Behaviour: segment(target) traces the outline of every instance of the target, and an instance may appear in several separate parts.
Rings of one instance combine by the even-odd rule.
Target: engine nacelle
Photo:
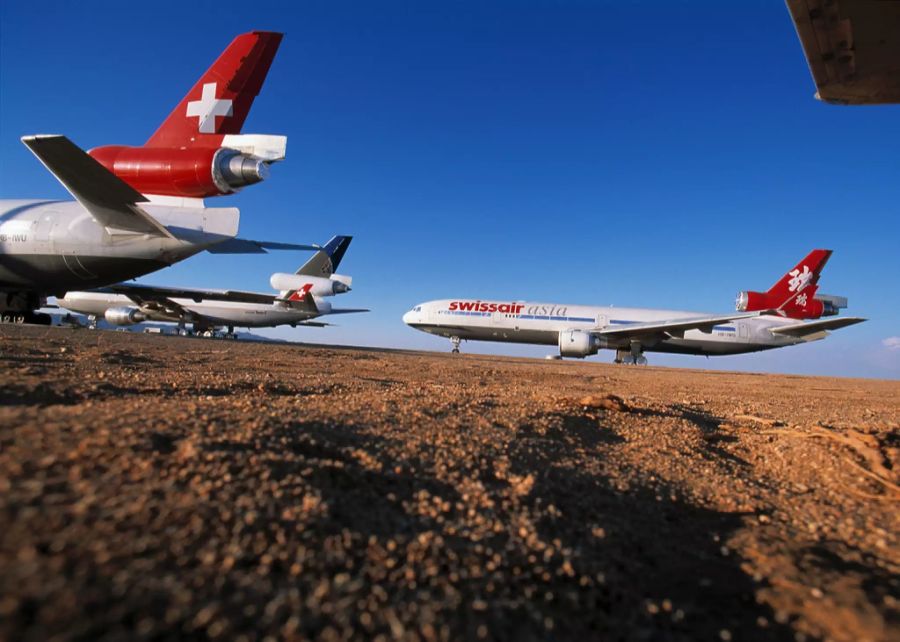
[[[347,292],[352,288],[342,280],[337,279],[285,273],[274,273],[270,279],[270,284],[274,290],[284,291],[305,290],[316,296],[331,296]]]
[[[736,310],[742,312],[769,309],[768,294],[751,291],[740,291],[736,299]]]
[[[324,300],[319,297],[313,297],[317,308],[320,314],[328,314],[332,311],[332,306],[330,302]]]
[[[139,309],[131,307],[108,308],[104,315],[105,320],[110,324],[122,326],[131,325],[145,321],[147,317]]]
[[[597,353],[601,346],[600,339],[589,333],[581,330],[565,330],[559,332],[559,347],[560,355],[564,357],[572,357],[583,358]]]
[[[812,298],[806,293],[802,293],[786,304],[775,301],[767,294],[749,291],[740,292],[736,301],[736,309],[742,312],[746,311],[777,310],[779,314],[788,318],[803,320],[816,319],[826,316],[832,316],[837,315],[840,309],[847,307],[847,298],[830,295],[814,296],[815,288],[810,288],[808,294],[813,294]]]
[[[229,148],[153,148],[118,146],[105,146],[90,150],[89,154],[97,161],[140,193],[178,197],[201,198],[232,193],[245,186],[265,180],[269,174],[268,161],[264,159]]]

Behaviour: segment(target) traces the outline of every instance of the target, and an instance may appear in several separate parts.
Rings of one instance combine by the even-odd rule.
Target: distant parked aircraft
[[[321,327],[328,324],[311,320],[321,316],[369,311],[365,309],[335,309],[324,298],[350,291],[352,278],[334,273],[353,238],[348,236],[336,236],[293,274],[274,273],[269,280],[273,288],[280,291],[278,295],[230,290],[206,290],[149,286],[133,284],[119,284],[93,291],[68,293],[57,302],[60,306],[72,311],[88,315],[93,326],[100,317],[114,325],[130,325],[147,321],[176,322],[182,331],[189,322],[195,332],[212,335],[218,327],[228,327],[227,336],[234,337],[234,327],[314,326]]]
[[[820,273],[831,254],[830,250],[814,250],[766,292],[740,292],[735,313],[712,315],[694,312],[610,307],[595,307],[510,301],[458,300],[437,300],[417,305],[403,316],[405,324],[424,332],[450,338],[454,352],[458,352],[461,339],[559,346],[559,356],[584,358],[604,349],[616,350],[616,362],[646,364],[645,351],[705,355],[730,355],[782,347],[826,338],[829,331],[865,321],[856,317],[821,319],[836,314],[848,304],[846,298],[827,295],[816,295]]]

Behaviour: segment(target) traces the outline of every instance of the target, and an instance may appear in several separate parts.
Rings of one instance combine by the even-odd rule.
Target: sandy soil
[[[0,329],[0,636],[10,640],[211,638],[220,639],[479,639],[783,639],[900,640],[900,382],[710,372],[475,356],[257,344],[80,330],[7,327]]]

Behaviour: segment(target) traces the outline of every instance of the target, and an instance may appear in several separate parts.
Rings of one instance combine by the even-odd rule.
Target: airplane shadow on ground
[[[495,429],[492,438],[463,444],[467,454],[446,467],[439,438],[409,443],[402,433],[375,434],[370,427],[285,419],[276,415],[249,431],[211,427],[205,434],[177,424],[132,434],[132,451],[152,464],[116,473],[105,468],[91,488],[95,507],[54,535],[69,562],[61,566],[58,552],[38,550],[29,575],[17,585],[20,607],[7,622],[14,632],[34,639],[64,632],[69,637],[127,636],[139,627],[144,638],[179,630],[187,636],[340,635],[402,637],[404,631],[443,632],[451,639],[577,640],[594,639],[793,639],[792,632],[754,599],[754,585],[733,555],[722,555],[722,542],[741,525],[740,515],[719,513],[683,502],[664,484],[625,487],[571,454],[579,448],[601,458],[605,449],[623,446],[622,439],[593,419],[559,414],[560,427],[539,435],[532,429]],[[40,542],[52,538],[35,511],[18,525]],[[67,488],[60,488],[46,511],[58,510]],[[505,461],[509,475],[498,475]],[[67,500],[76,503],[83,489]]]
[[[342,613],[306,613],[304,631],[312,636],[328,626],[358,628],[362,612],[352,605],[365,601],[372,590],[386,597],[378,610],[391,613],[405,626],[420,630],[425,620],[448,628],[452,638],[475,638],[480,631],[495,639],[605,639],[609,637],[656,639],[795,639],[789,626],[777,623],[770,608],[756,602],[754,581],[740,568],[741,561],[723,547],[730,533],[742,526],[742,515],[716,512],[683,501],[665,484],[623,487],[603,475],[581,469],[571,455],[573,448],[597,451],[623,443],[622,437],[584,417],[559,413],[559,427],[538,436],[526,424],[505,444],[510,473],[535,480],[527,493],[516,495],[509,482],[497,477],[491,463],[497,452],[476,453],[458,477],[478,480],[488,501],[473,502],[454,480],[438,479],[428,455],[396,457],[405,447],[397,441],[373,435],[364,427],[295,423],[282,434],[280,447],[310,463],[303,479],[328,508],[306,528],[323,557],[309,560],[311,575],[300,583],[348,572],[353,579],[336,599],[348,605]],[[279,461],[277,456],[268,460],[272,479],[284,482],[296,476],[296,463]],[[370,633],[389,632],[392,625],[378,616]],[[278,586],[297,586],[297,577],[272,578]],[[361,465],[360,453],[376,465]],[[258,454],[276,454],[265,445]],[[387,551],[388,542],[395,542],[396,551]],[[424,490],[429,501],[420,502]],[[222,443],[211,449],[230,448]]]
[[[676,488],[658,480],[647,486],[612,480],[603,474],[589,472],[569,455],[574,448],[593,449],[593,455],[603,459],[607,447],[616,447],[624,440],[596,420],[575,415],[567,416],[563,430],[548,430],[540,439],[526,434],[510,443],[510,458],[516,471],[537,476],[532,490],[526,499],[530,507],[553,504],[559,515],[544,515],[536,524],[544,541],[557,541],[573,551],[573,566],[581,572],[603,575],[604,583],[595,591],[574,591],[567,594],[569,614],[561,631],[569,640],[610,636],[646,639],[795,639],[791,627],[777,623],[771,608],[755,600],[756,583],[740,567],[742,561],[724,546],[730,534],[743,526],[742,514],[720,512],[701,507],[680,498]],[[606,435],[601,442],[596,433]]]

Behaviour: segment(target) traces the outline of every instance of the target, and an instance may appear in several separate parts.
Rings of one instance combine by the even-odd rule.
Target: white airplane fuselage
[[[635,308],[605,307],[513,301],[475,301],[472,309],[462,309],[473,301],[448,299],[428,302],[416,306],[402,317],[405,324],[421,331],[443,337],[468,340],[549,345],[558,345],[561,332],[572,330],[590,332],[609,327],[620,327],[635,323],[694,318],[705,313]],[[642,350],[647,351],[702,355],[732,355],[782,347],[824,338],[828,333],[822,332],[802,338],[776,335],[769,330],[784,325],[797,324],[796,320],[768,315],[722,323],[714,326],[711,332],[689,329],[680,336],[642,340]],[[620,350],[628,349],[631,341],[603,337],[600,348]]]
[[[202,318],[202,326],[265,327],[299,324],[327,313],[330,306],[325,302],[318,301],[320,312],[316,313],[291,307],[287,304],[272,304],[218,301],[204,301],[196,302],[190,299],[172,298],[172,300],[185,310]],[[58,305],[74,312],[104,318],[108,309],[140,309],[145,320],[159,322],[186,322],[191,323],[191,319],[182,319],[163,310],[154,310],[144,306],[138,307],[134,301],[125,295],[94,292],[68,292],[65,297],[58,299]]]
[[[0,292],[32,291],[44,295],[62,293],[68,290],[92,288],[138,277],[178,262],[236,235],[240,215],[236,208],[175,207],[146,204],[141,208],[173,232],[176,238],[137,233],[112,231],[100,224],[80,203],[73,201],[0,200]]]

